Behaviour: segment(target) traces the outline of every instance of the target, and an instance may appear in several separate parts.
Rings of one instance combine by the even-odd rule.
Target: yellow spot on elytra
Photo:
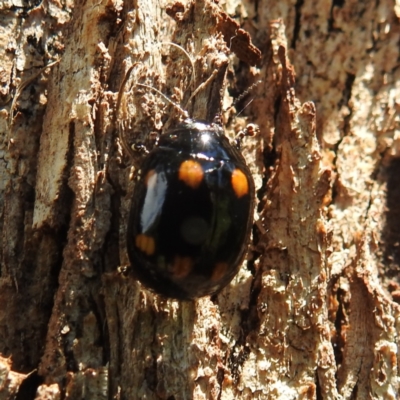
[[[235,169],[232,174],[231,179],[231,183],[234,191],[237,197],[239,198],[249,193],[249,186],[247,178],[243,172],[239,169]]]
[[[186,160],[180,165],[179,172],[179,179],[183,181],[185,184],[194,189],[198,188],[202,181],[204,176],[204,172],[201,166],[197,161],[191,160]]]

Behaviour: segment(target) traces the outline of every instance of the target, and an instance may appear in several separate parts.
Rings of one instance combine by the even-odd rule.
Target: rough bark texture
[[[165,3],[161,0],[50,2],[1,2],[0,7],[0,127],[1,137],[0,180],[1,229],[0,302],[0,399],[395,399],[400,396],[398,371],[400,279],[399,59],[400,7],[395,0],[377,2],[310,0],[211,3],[207,1]],[[152,90],[135,85],[141,83],[153,86],[187,109],[192,117],[211,120],[220,108],[222,98],[227,102],[260,80],[245,102],[254,99],[239,117],[231,110],[223,114],[231,137],[248,122],[257,123],[261,132],[242,146],[258,188],[257,218],[248,257],[236,279],[217,296],[184,303],[165,299],[146,290],[120,267],[129,264],[126,249],[126,228],[133,187],[132,177],[140,160],[127,154],[121,135],[129,144],[139,141],[151,144],[152,138],[177,120],[180,112]],[[178,43],[190,58],[169,42]],[[192,100],[190,95],[205,82]]]

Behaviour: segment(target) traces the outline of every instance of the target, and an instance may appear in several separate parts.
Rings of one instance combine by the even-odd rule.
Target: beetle
[[[164,296],[181,300],[190,300],[217,293],[229,283],[237,273],[247,250],[252,226],[255,191],[252,175],[239,149],[231,145],[220,124],[187,118],[161,135],[156,146],[143,158],[134,190],[127,231],[127,249],[133,273],[144,286]]]

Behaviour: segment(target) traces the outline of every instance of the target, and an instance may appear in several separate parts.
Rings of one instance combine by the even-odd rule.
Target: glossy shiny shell
[[[239,151],[230,144],[219,125],[189,120],[161,136],[158,146],[145,157],[141,169],[140,178],[136,184],[128,228],[128,251],[133,272],[146,287],[164,296],[185,300],[192,299],[216,293],[229,283],[237,273],[246,251],[253,219],[254,185],[252,177]]]

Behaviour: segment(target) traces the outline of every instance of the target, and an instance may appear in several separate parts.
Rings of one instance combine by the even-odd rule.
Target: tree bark
[[[394,0],[375,2],[307,0],[214,3],[208,0],[168,3],[156,1],[114,2],[3,2],[0,6],[0,79],[2,150],[0,161],[1,246],[0,287],[0,399],[399,399],[398,351],[400,286],[399,219],[399,56],[400,8]],[[227,134],[231,138],[248,123],[258,124],[259,134],[244,140],[243,153],[254,176],[257,192],[256,220],[248,256],[232,283],[216,296],[185,302],[166,299],[143,288],[129,273],[125,238],[135,176],[141,156],[133,155],[126,145],[141,141],[148,146],[181,116],[178,107],[165,102],[160,94],[137,83],[155,87],[195,118],[211,121],[221,110]],[[251,86],[248,96],[234,106],[240,115],[226,105]]]

